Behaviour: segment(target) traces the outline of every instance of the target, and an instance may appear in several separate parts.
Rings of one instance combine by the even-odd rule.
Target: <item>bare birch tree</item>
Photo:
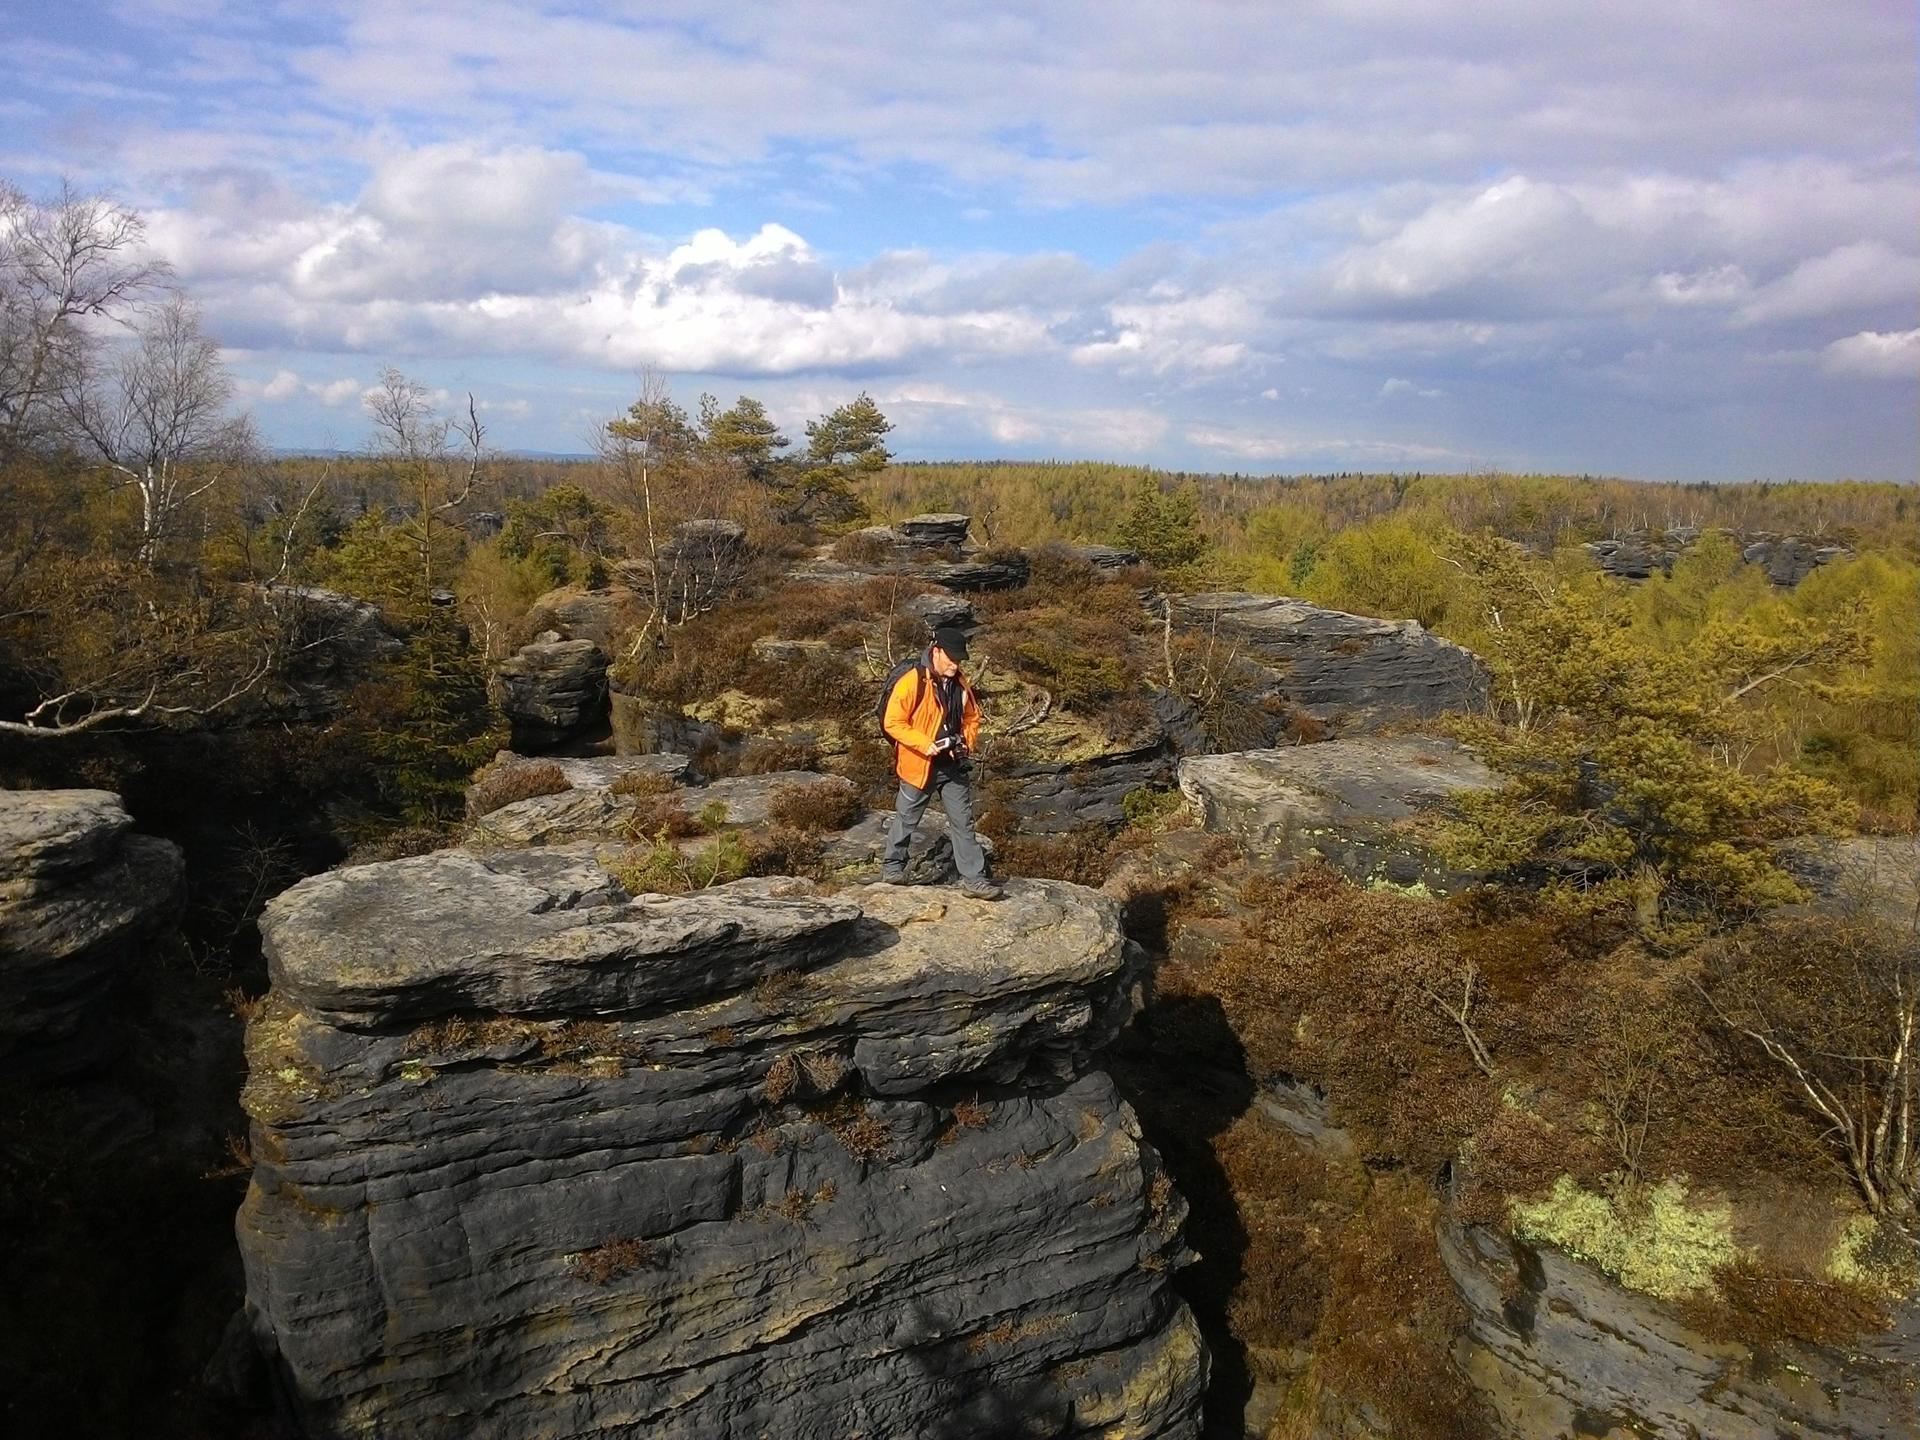
[[[39,443],[57,433],[61,421],[55,397],[72,391],[85,376],[96,344],[86,325],[92,319],[123,319],[127,310],[166,279],[169,267],[144,253],[145,224],[135,212],[104,197],[82,194],[64,182],[55,200],[39,205],[14,186],[0,181],[0,453]]]
[[[180,296],[169,298],[140,325],[135,342],[99,374],[83,379],[62,397],[72,433],[111,473],[113,485],[135,489],[142,501],[138,559],[149,570],[157,563],[160,548],[189,504],[245,467],[257,454],[250,420],[226,410],[233,391],[214,340],[202,331],[197,308]]]

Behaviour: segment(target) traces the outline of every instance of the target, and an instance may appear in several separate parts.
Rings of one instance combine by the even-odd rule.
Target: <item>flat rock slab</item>
[[[1180,596],[1174,602],[1175,619],[1188,629],[1218,634],[1242,659],[1267,671],[1267,679],[1255,700],[1274,699],[1317,718],[1342,724],[1344,728],[1368,728],[1389,721],[1485,709],[1488,677],[1476,657],[1411,620],[1391,621],[1330,610],[1293,598],[1235,592]]]
[[[1310,745],[1183,758],[1177,769],[1179,786],[1208,830],[1236,836],[1253,852],[1285,862],[1315,859],[1334,866],[1358,881],[1449,892],[1471,882],[1472,877],[1448,869],[1421,842],[1417,820],[1461,794],[1496,787],[1500,778],[1458,743],[1440,737],[1407,735],[1390,737],[1362,736]]]
[[[0,791],[0,882],[11,882],[81,870],[99,862],[119,845],[132,823],[118,795],[95,789],[66,789],[60,790]]]
[[[305,1436],[632,1436],[972,1436],[1197,1437],[1207,1357],[1169,1273],[1192,1257],[1178,1235],[1186,1209],[1111,1082],[1088,1063],[1130,1015],[1135,962],[1113,901],[1071,884],[1016,881],[999,904],[884,885],[825,894],[802,881],[752,880],[686,897],[628,899],[582,848],[396,861],[309,880],[273,904],[265,923],[276,988],[247,1034],[255,1174],[238,1221],[251,1324]]]
[[[583,788],[534,797],[501,807],[472,823],[470,841],[493,845],[553,845],[588,839],[629,840],[635,819],[662,802],[662,797],[622,795],[602,788]],[[689,786],[665,798],[684,814],[692,817],[718,805],[721,826],[760,826],[770,822],[773,803],[783,791],[796,790],[851,796],[855,787],[843,777],[807,771],[777,771],[762,775],[728,777],[699,786]]]
[[[184,867],[180,849],[166,840],[131,833],[129,818],[117,795],[98,790],[0,791],[0,1072],[71,1076],[94,1067],[112,1055],[116,1038],[104,1015],[108,995],[121,972],[146,956],[157,934],[174,920],[182,894]]]

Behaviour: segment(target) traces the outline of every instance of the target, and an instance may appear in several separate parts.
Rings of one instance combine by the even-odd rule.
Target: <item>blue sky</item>
[[[154,0],[119,5],[10,0],[0,56],[0,178],[44,194],[64,176],[133,203],[226,351],[239,396],[270,443],[354,447],[366,437],[359,397],[386,363],[479,404],[499,446],[574,451],[659,368],[681,396],[756,394],[791,428],[865,388],[893,419],[902,456],[1099,458],[1240,471],[1536,469],[1686,478],[1915,477],[1920,401],[1920,232],[1915,9],[1907,0],[1543,3],[1539,0],[1150,3],[555,3]]]

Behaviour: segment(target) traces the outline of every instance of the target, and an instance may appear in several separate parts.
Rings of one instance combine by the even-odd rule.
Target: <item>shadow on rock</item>
[[[1196,1315],[1213,1360],[1206,1400],[1206,1435],[1239,1439],[1253,1383],[1246,1352],[1227,1324],[1230,1298],[1243,1277],[1249,1236],[1241,1221],[1236,1198],[1211,1142],[1248,1110],[1256,1093],[1243,1050],[1216,996],[1153,995],[1108,1055],[1110,1072],[1139,1116],[1146,1139],[1159,1150],[1163,1163],[1191,1207],[1185,1233],[1201,1259],[1181,1273],[1174,1285]]]

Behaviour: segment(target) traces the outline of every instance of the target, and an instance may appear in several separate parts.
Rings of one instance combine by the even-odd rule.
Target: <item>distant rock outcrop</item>
[[[497,671],[502,691],[501,709],[510,722],[515,749],[538,749],[557,744],[591,729],[604,719],[607,707],[607,655],[589,639],[562,640],[551,632],[502,661]]]
[[[1422,840],[1418,820],[1460,794],[1494,787],[1499,777],[1454,741],[1430,736],[1402,735],[1390,737],[1359,737],[1285,748],[1187,757],[1178,763],[1178,782],[1207,829],[1236,836],[1255,854],[1285,862],[1313,859],[1331,865],[1361,883],[1382,883],[1446,893],[1472,879],[1445,866]]]
[[[141,957],[156,933],[173,919],[182,894],[183,866],[180,850],[169,841],[131,833],[131,820],[116,794],[84,790],[0,791],[0,1073],[72,1074],[94,1067],[112,1055],[113,1035],[99,1013],[119,973]]]
[[[1664,529],[1638,529],[1604,539],[1586,542],[1583,547],[1603,571],[1624,579],[1642,581],[1657,571],[1669,575],[1681,555],[1698,541],[1703,533],[1697,526],[1681,526]],[[1772,583],[1785,589],[1795,586],[1817,567],[1855,554],[1850,546],[1760,532],[1734,535],[1744,562],[1763,567]]]
[[[1477,657],[1410,620],[1391,621],[1330,610],[1288,597],[1231,592],[1174,597],[1174,620],[1188,629],[1215,634],[1239,658],[1268,672],[1256,700],[1276,700],[1290,709],[1348,728],[1367,728],[1389,720],[1430,717],[1449,711],[1477,711],[1486,707],[1487,677]]]
[[[1169,1286],[1185,1208],[1110,1080],[1089,1062],[1131,1013],[1132,958],[1113,901],[1068,884],[1017,881],[999,905],[886,885],[821,894],[799,881],[747,881],[691,895],[630,897],[590,857],[532,849],[483,857],[456,851],[336,871],[304,881],[271,903],[261,923],[274,989],[248,1034],[255,1173],[238,1222],[251,1324],[306,1435],[760,1437],[1196,1437],[1207,1362],[1191,1315]]]

